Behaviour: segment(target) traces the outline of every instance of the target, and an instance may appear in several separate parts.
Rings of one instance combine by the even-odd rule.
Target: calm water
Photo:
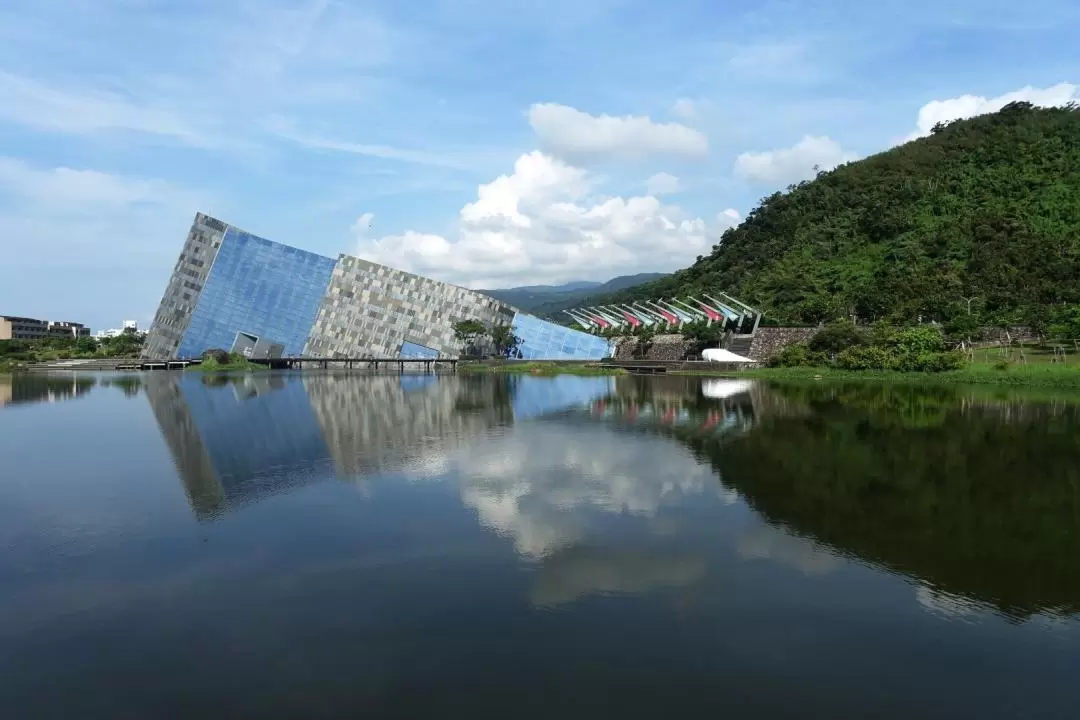
[[[0,380],[0,718],[714,717],[933,718],[1075,718],[1080,699],[1080,405],[967,392],[825,386],[778,387],[688,378],[373,377],[291,374],[231,379],[165,374]]]

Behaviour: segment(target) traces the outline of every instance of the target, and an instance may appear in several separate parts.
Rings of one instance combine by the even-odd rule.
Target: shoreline
[[[831,368],[760,368],[740,370],[674,370],[661,374],[669,376],[802,381],[867,382],[932,386],[937,385],[979,385],[1009,387],[1036,387],[1080,391],[1080,366],[1037,365],[999,370],[992,367],[976,365],[965,369],[940,373],[884,371],[850,371]],[[458,370],[463,373],[502,373],[544,376],[567,375],[598,376],[631,374],[626,369],[601,367],[595,361],[583,362],[570,361],[504,362],[477,361],[472,363],[463,363]]]

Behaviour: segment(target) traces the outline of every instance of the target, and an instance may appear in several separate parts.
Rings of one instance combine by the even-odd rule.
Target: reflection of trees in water
[[[64,375],[29,373],[23,373],[10,376],[0,376],[0,406],[46,402],[60,402],[86,396],[97,382],[96,377],[72,373]]]
[[[125,375],[113,377],[103,377],[99,384],[104,387],[111,387],[119,389],[126,397],[133,398],[138,396],[143,386],[143,381],[141,377],[133,375]]]
[[[1080,457],[1074,437],[1080,428],[1080,408],[1066,404],[1007,403],[949,388],[926,391],[915,388],[804,386],[775,389],[796,411],[759,417],[755,429],[720,446],[704,438],[682,438],[710,457],[726,482],[766,518],[837,550],[924,580],[941,597],[971,597],[1013,617],[1043,611],[1074,613],[1080,610],[1080,576],[1074,571],[1080,547]]]

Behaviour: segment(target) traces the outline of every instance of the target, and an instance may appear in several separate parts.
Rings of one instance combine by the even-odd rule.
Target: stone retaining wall
[[[1011,326],[1007,328],[1008,334],[1012,341],[1029,342],[1034,342],[1040,339],[1030,326]],[[1006,336],[1004,328],[998,327],[981,327],[980,331],[984,340],[997,341],[1004,340]]]
[[[678,334],[659,335],[654,338],[652,344],[645,354],[645,358],[650,360],[667,361],[685,360],[692,343]]]
[[[777,354],[787,346],[808,341],[819,332],[820,328],[814,327],[759,327],[755,334],[749,354],[750,359],[760,362],[764,362]]]
[[[633,337],[620,338],[616,340],[616,348],[612,357],[617,360],[627,360],[644,359],[662,361],[676,361],[685,359],[692,342],[685,340],[680,334],[655,335],[648,348],[643,351],[640,341]]]

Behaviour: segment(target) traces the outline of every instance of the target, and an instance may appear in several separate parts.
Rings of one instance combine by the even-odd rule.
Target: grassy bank
[[[459,370],[463,373],[471,374],[476,373],[498,373],[525,374],[549,377],[559,375],[594,376],[621,375],[627,374],[625,370],[614,368],[603,368],[594,363],[528,362],[501,362],[478,361],[459,363]]]
[[[230,353],[228,363],[222,363],[211,357],[207,357],[198,365],[190,366],[185,370],[189,372],[260,372],[269,370],[268,366],[250,362],[247,358],[240,354],[236,353]]]
[[[908,373],[892,371],[850,371],[833,368],[765,368],[731,372],[700,370],[676,371],[670,374],[790,380],[869,381],[926,385],[939,384],[1051,387],[1080,389],[1080,367],[1061,365],[1018,365],[998,370],[994,365],[974,363],[961,370],[939,373]]]
[[[1038,387],[1080,390],[1080,362],[1076,365],[1045,364],[1013,365],[1003,370],[990,363],[974,363],[961,370],[939,373],[880,371],[850,371],[833,368],[764,368],[735,371],[706,369],[670,371],[668,375],[715,377],[734,377],[748,379],[785,380],[856,381],[930,385],[979,385],[1013,387]],[[520,362],[505,363],[491,362],[470,362],[459,365],[462,373],[510,373],[543,376],[570,375],[591,376],[628,374],[624,369],[604,368],[594,363]]]

